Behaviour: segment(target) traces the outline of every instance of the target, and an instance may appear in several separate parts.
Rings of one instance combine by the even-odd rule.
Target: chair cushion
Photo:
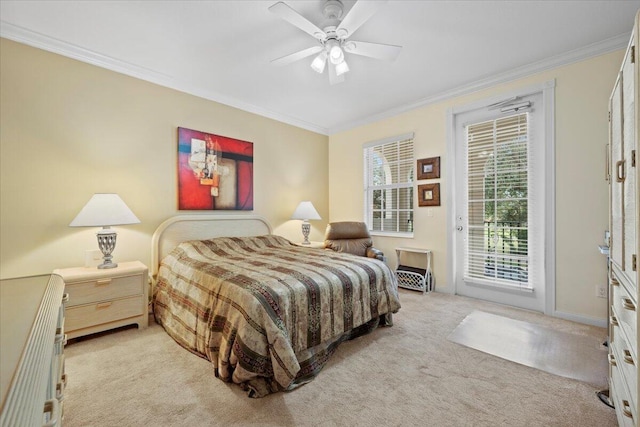
[[[367,256],[367,249],[373,245],[372,238],[368,237],[366,238],[361,238],[338,240],[333,240],[329,239],[325,240],[325,247],[333,250],[337,252],[344,252],[360,256]]]
[[[351,222],[348,221],[344,222],[336,222],[328,224],[325,235],[325,240],[353,239],[362,238],[370,238],[369,232],[365,223],[361,222]]]

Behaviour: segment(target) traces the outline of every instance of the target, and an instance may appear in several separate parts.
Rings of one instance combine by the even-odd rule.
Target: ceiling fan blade
[[[323,46],[314,46],[279,58],[272,60],[271,64],[279,66],[284,66],[317,53],[323,50]]]
[[[319,40],[323,40],[327,37],[326,33],[314,24],[309,21],[289,6],[282,2],[278,2],[267,9],[270,11],[307,33]]]
[[[343,39],[349,37],[374,14],[377,12],[380,7],[387,3],[387,0],[378,0],[372,1],[358,0],[353,6],[348,13],[342,20],[336,31],[339,37]]]
[[[346,52],[378,59],[390,61],[394,61],[397,57],[402,49],[401,46],[355,41],[349,41],[343,46]]]
[[[333,85],[344,82],[344,74],[338,76],[336,72],[335,65],[329,62],[328,65],[328,70],[330,85]]]

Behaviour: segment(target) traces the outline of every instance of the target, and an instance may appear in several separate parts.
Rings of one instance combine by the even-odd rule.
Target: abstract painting
[[[253,143],[199,131],[178,127],[178,210],[253,210]]]

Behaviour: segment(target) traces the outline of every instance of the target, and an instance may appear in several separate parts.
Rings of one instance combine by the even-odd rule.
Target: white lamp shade
[[[313,205],[310,201],[302,201],[297,207],[292,215],[291,219],[305,220],[320,220],[321,218],[317,211]]]
[[[315,57],[311,64],[311,68],[315,71],[321,74],[324,70],[326,65],[327,58],[327,54],[324,50],[320,54]]]
[[[72,227],[93,227],[98,226],[102,227],[116,225],[136,224],[141,222],[117,194],[109,193],[94,194],[91,198],[69,225]]]
[[[344,54],[339,44],[336,40],[328,40],[327,45],[329,52],[329,58],[331,62],[335,65],[341,63],[344,59]]]
[[[346,61],[343,61],[335,66],[336,74],[338,76],[339,76],[349,71],[349,68]]]

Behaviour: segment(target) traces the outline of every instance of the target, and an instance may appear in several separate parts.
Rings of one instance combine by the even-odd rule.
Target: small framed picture
[[[440,157],[434,157],[430,158],[421,159],[417,160],[417,180],[440,178]]]
[[[440,186],[439,182],[434,184],[426,184],[418,185],[418,204],[420,207],[429,206],[440,206]]]

